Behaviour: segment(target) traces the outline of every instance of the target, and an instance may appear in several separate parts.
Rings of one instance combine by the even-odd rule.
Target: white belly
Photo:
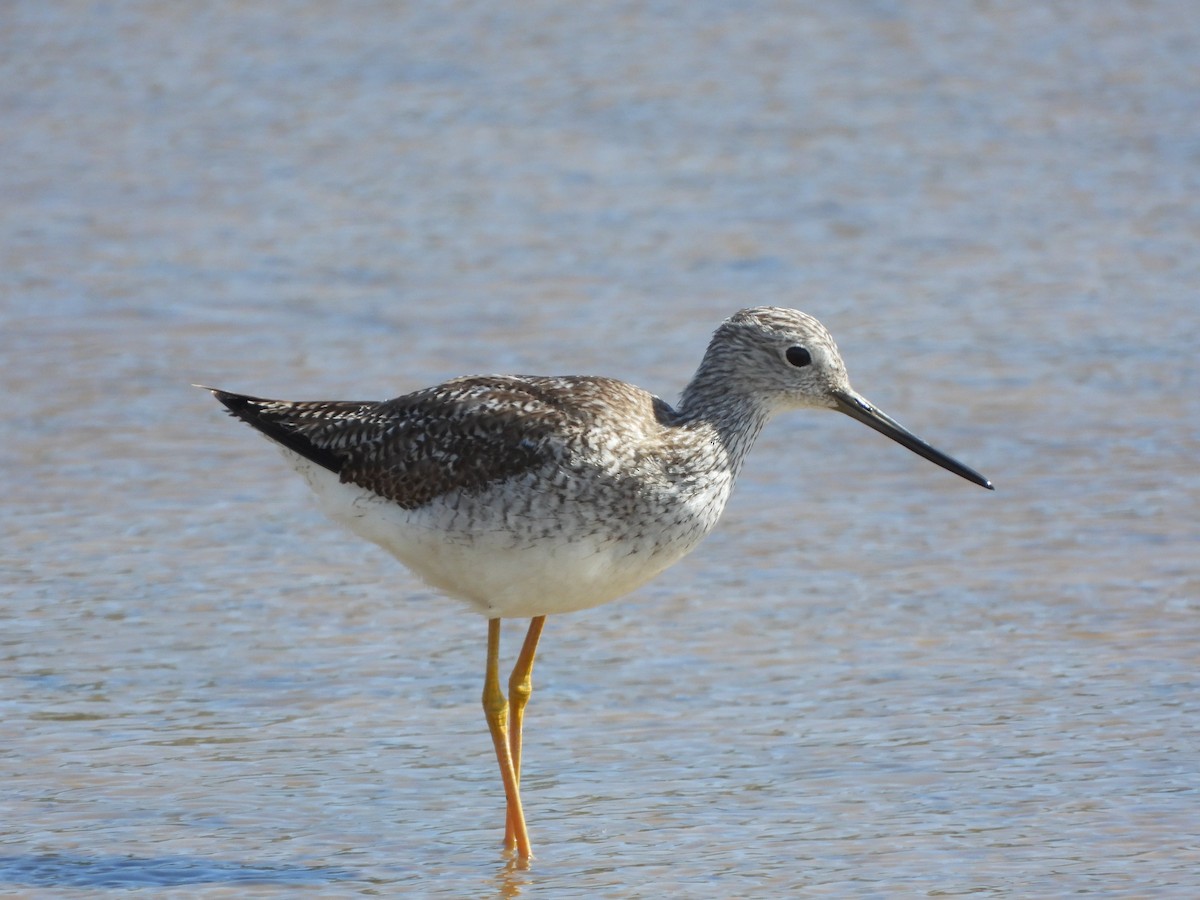
[[[487,505],[493,500],[487,495],[458,499],[458,507],[436,501],[417,509],[409,510],[356,485],[340,483],[337,475],[282,447],[284,456],[314,490],[325,513],[360,536],[384,548],[425,581],[490,618],[527,617],[581,610],[608,602],[644,584],[691,550],[715,523],[724,499],[704,516],[676,516],[647,538],[644,528],[623,536],[620,522],[597,528],[596,521],[507,522]]]

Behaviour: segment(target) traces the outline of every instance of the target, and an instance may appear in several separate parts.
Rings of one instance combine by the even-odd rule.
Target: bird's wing
[[[218,400],[233,414],[281,445],[338,474],[342,481],[356,484],[407,508],[417,508],[435,497],[451,491],[480,492],[488,486],[563,457],[570,450],[564,438],[587,412],[563,401],[573,395],[562,380],[488,376],[462,378],[384,402],[329,401],[299,402],[270,400],[211,389]]]

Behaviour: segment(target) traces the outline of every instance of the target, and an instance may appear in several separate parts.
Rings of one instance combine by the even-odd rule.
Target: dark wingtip
[[[255,402],[270,402],[260,398],[229,392],[206,385],[194,384],[192,386],[209,392],[232,413],[237,414]]]
[[[243,414],[249,411],[255,398],[244,395],[234,394],[221,391],[214,391],[212,395],[232,414],[239,417],[244,418]]]
[[[288,428],[275,417],[263,413],[262,405],[276,402],[267,399],[225,391],[203,385],[193,385],[211,393],[227,410],[230,415],[248,424],[276,443],[335,473],[339,473],[344,462],[338,455],[326,448],[318,446],[308,438]]]
[[[249,424],[275,440],[280,440],[280,429],[278,425],[263,416],[261,406],[273,401],[262,398],[230,392],[204,385],[197,384],[193,386],[210,392],[216,400],[224,406],[229,414]]]

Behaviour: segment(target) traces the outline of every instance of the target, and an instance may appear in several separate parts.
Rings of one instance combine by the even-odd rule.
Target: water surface
[[[1199,468],[1197,339],[1200,35],[1190,3],[1124,5],[869,3],[828,9],[790,4],[655,3],[590,11],[554,4],[265,4],[8,4],[0,16],[0,503],[0,892],[62,896],[139,886],[184,896],[396,895],[449,896],[1195,896],[1200,893]],[[841,417],[812,414],[777,420],[762,437],[719,531],[670,574],[619,603],[548,622],[528,724],[525,793],[537,858],[530,871],[509,871],[499,847],[503,802],[480,709],[485,624],[425,588],[385,555],[326,523],[277,454],[189,382],[291,398],[384,397],[465,372],[587,372],[624,377],[674,400],[722,316],[764,302],[816,313],[837,335],[857,388],[894,416],[996,481],[989,495]]]

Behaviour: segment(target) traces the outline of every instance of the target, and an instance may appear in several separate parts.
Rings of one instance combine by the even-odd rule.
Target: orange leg
[[[524,711],[532,692],[532,672],[536,650],[545,621],[545,616],[539,616],[532,619],[520,654],[512,672],[509,683],[509,698],[511,706],[511,719],[508,738],[515,779],[519,789],[521,769],[522,742]],[[517,818],[510,807],[506,829],[505,846],[511,848],[516,844]]]
[[[497,757],[506,796],[508,821],[512,824],[515,846],[520,860],[528,860],[532,855],[519,793],[519,787],[511,753],[508,727],[509,705],[500,687],[498,662],[500,638],[500,619],[489,619],[487,664],[482,701]]]

